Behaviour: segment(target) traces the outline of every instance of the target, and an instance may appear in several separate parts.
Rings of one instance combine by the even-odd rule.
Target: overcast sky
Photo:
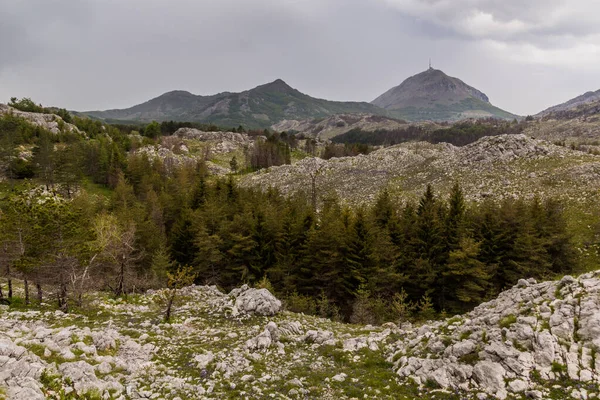
[[[0,0],[0,102],[7,102],[11,96],[30,97],[39,103],[79,110],[126,108],[175,89],[187,90],[196,94],[212,94],[224,91],[241,91],[280,78],[295,88],[312,96],[334,100],[370,101],[408,77],[426,69],[430,56],[434,67],[459,78],[487,94],[494,105],[518,114],[532,114],[588,91],[600,89],[600,0],[75,0]]]

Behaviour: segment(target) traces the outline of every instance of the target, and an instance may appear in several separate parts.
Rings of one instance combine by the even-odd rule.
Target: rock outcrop
[[[20,118],[22,118],[34,125],[45,129],[55,134],[62,132],[68,132],[81,133],[76,126],[65,122],[60,116],[53,114],[49,114],[28,112],[24,112],[4,104],[0,104],[0,116],[6,114],[11,114]]]
[[[144,154],[150,159],[160,159],[167,169],[187,164],[195,165],[200,161],[204,161],[210,175],[224,176],[231,173],[230,160],[235,156],[240,164],[244,161],[246,152],[253,148],[257,140],[266,140],[265,136],[250,136],[246,134],[234,132],[207,132],[192,128],[180,128],[173,135],[162,137],[159,144],[143,146],[135,150],[135,154]]]
[[[232,290],[228,295],[235,298],[235,307],[239,313],[255,313],[260,315],[271,316],[279,312],[281,308],[281,301],[276,298],[266,289],[258,289],[250,288],[246,285],[241,286],[243,287]]]
[[[532,280],[522,280],[513,288],[500,294],[498,298],[477,307],[470,313],[444,321],[422,326],[418,330],[407,332],[406,337],[388,348],[389,360],[394,363],[394,368],[401,377],[414,380],[421,384],[430,382],[443,388],[480,392],[502,399],[522,393],[542,393],[542,398],[548,398],[547,382],[569,382],[574,391],[586,384],[600,382],[600,358],[595,356],[600,347],[600,273],[587,273],[576,279],[567,275],[561,281],[537,283]]]

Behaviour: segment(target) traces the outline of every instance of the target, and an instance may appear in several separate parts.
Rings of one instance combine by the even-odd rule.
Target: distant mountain
[[[560,143],[576,149],[600,155],[600,90],[593,92],[588,92],[564,103],[549,108],[537,114],[535,120],[529,121],[523,133],[530,136],[550,141],[554,143]]]
[[[589,91],[566,102],[558,105],[553,106],[541,112],[536,115],[538,117],[544,117],[550,114],[558,114],[565,111],[573,111],[577,109],[583,110],[588,109],[587,105],[596,105],[600,104],[600,90],[594,91],[596,92]]]
[[[453,121],[468,118],[482,118],[491,117],[505,119],[514,119],[515,115],[500,109],[490,104],[488,97],[480,91],[466,84],[459,79],[447,75],[440,70],[431,68],[407,79],[401,84],[391,89],[372,101],[374,105],[388,110],[392,116],[412,121],[430,120],[435,121]]]
[[[209,96],[195,95],[186,91],[172,91],[141,104],[125,109],[118,109],[103,111],[89,111],[84,113],[92,117],[108,120],[140,121],[144,122],[168,120],[213,123],[220,126],[230,127],[240,125],[253,128],[266,128],[284,120],[296,120],[327,117],[334,114],[347,113],[366,113],[384,115],[387,111],[366,102],[339,102],[313,98],[291,87],[282,80],[278,79],[273,82],[239,93],[225,92]]]

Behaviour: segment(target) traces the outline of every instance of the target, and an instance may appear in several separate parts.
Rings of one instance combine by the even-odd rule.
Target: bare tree
[[[102,214],[96,220],[94,228],[96,235],[96,245],[99,250],[98,260],[106,269],[110,278],[113,278],[108,280],[107,285],[117,297],[126,293],[128,277],[133,273],[132,270],[135,263],[141,259],[143,255],[135,246],[135,238],[136,226],[132,221],[123,226],[119,224],[115,216],[107,214]]]

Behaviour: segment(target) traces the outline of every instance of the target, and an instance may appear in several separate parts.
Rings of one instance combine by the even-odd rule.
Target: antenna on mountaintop
[[[433,69],[432,68],[431,61],[431,57],[429,60],[429,70]]]

